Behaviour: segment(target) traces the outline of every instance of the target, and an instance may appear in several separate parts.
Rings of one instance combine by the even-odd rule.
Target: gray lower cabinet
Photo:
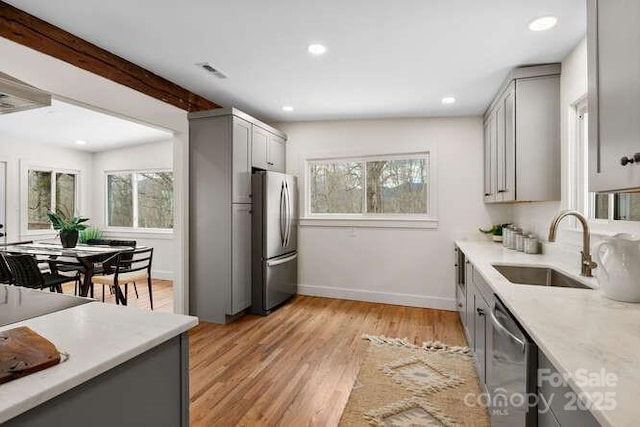
[[[640,105],[640,38],[640,2],[631,0],[588,0],[588,19],[587,34],[588,38],[589,122],[589,191],[614,191],[640,188]],[[622,160],[632,158],[633,162]]]
[[[515,69],[510,75],[486,112],[484,118],[484,202],[491,203],[545,201],[560,200],[560,64],[548,64],[546,65],[522,67]]]
[[[188,335],[185,333],[166,342],[78,386],[4,423],[3,427],[50,427],[54,426],[81,427],[87,426],[96,427],[132,427],[143,426],[166,427],[189,427],[189,406]]]
[[[232,209],[232,279],[230,310],[227,314],[232,315],[238,313],[251,306],[251,258],[252,254],[251,250],[252,238],[252,204],[233,204]]]
[[[543,353],[539,351],[538,358],[538,395],[541,402],[538,407],[538,414],[539,426],[549,426],[558,425],[564,427],[598,427],[600,425],[579,399],[577,394],[566,384],[558,384],[556,380],[562,378],[560,374]]]

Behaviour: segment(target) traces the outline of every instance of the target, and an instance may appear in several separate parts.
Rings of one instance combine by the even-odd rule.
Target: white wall
[[[514,222],[539,235],[543,240],[547,239],[548,228],[552,220],[560,209],[575,209],[574,195],[575,177],[577,164],[573,161],[575,148],[574,144],[576,135],[575,120],[575,105],[587,96],[588,88],[587,65],[587,39],[583,39],[565,59],[562,63],[561,90],[561,106],[562,184],[562,200],[557,202],[549,202],[514,205]],[[640,232],[640,222],[623,222],[611,223],[600,221],[590,221],[590,225],[594,235],[593,243],[597,242],[601,236],[608,235],[618,232]],[[581,247],[581,230],[574,221],[567,219],[562,224],[562,231],[559,235],[558,244],[565,249],[575,252],[579,251]]]
[[[399,119],[289,123],[277,125],[290,136],[287,143],[287,172],[302,177],[305,158],[328,155],[375,154],[413,152],[429,150],[432,154],[432,165],[436,172],[437,216],[439,224],[437,229],[347,228],[319,226],[304,226],[300,228],[299,245],[299,292],[305,294],[436,308],[454,309],[454,275],[453,240],[466,238],[479,239],[484,238],[476,228],[505,220],[510,214],[510,207],[488,206],[482,202],[483,132],[481,118],[437,118],[431,119]],[[300,188],[300,211],[303,216],[304,188]]]
[[[0,162],[6,162],[7,167],[6,172],[7,177],[6,182],[6,241],[33,240],[46,239],[55,237],[56,233],[38,231],[26,232],[26,222],[22,224],[21,220],[26,221],[26,201],[20,191],[21,187],[27,183],[26,168],[33,166],[78,170],[80,172],[77,184],[78,188],[78,211],[80,215],[91,216],[91,183],[92,177],[90,173],[92,162],[92,157],[90,153],[48,146],[44,144],[34,144],[17,140],[0,134]]]
[[[120,171],[142,169],[173,169],[173,140],[146,144],[94,153],[92,160],[92,223],[105,231],[105,238],[117,238],[137,241],[138,245],[150,246],[154,248],[154,255],[152,277],[160,279],[174,280],[174,266],[176,257],[174,237],[173,233],[113,231],[108,230],[105,217],[106,209],[105,179],[107,171]]]
[[[51,93],[65,100],[82,104],[113,114],[174,131],[176,140],[174,148],[176,218],[174,231],[176,256],[174,292],[174,310],[179,313],[188,313],[188,137],[188,123],[187,112],[107,79],[21,45],[0,37],[0,58],[2,58],[1,71]]]

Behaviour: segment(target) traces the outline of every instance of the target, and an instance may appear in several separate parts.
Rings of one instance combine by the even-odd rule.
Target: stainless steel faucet
[[[581,276],[592,277],[592,270],[598,266],[592,259],[590,252],[590,233],[588,223],[585,217],[579,212],[571,210],[564,210],[557,215],[552,222],[549,231],[549,236],[548,238],[549,242],[556,242],[556,233],[558,225],[562,219],[568,216],[574,216],[579,220],[582,225],[583,231],[583,249],[581,252]]]

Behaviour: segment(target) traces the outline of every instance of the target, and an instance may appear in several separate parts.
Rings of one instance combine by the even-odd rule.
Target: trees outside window
[[[107,174],[107,222],[109,227],[135,228],[146,229],[173,229],[174,200],[173,191],[173,171],[136,171],[134,172],[115,172]]]
[[[345,159],[310,161],[308,165],[308,188],[310,214],[409,215],[429,215],[428,199],[429,183],[429,157],[427,153],[419,155],[401,156],[388,156],[384,158]]]
[[[47,216],[47,211],[51,210],[60,214],[65,217],[70,218],[76,214],[77,180],[77,173],[48,170],[29,169],[27,173],[28,177],[27,199],[27,230],[47,230],[51,229],[51,224]]]

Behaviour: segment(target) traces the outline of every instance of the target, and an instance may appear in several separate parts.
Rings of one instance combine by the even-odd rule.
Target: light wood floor
[[[248,315],[231,324],[223,326],[203,322],[190,333],[190,368],[191,426],[305,426],[309,425],[334,426],[338,423],[368,344],[360,338],[363,333],[408,338],[415,343],[431,340],[439,340],[452,345],[466,345],[461,325],[455,312],[451,312],[312,297],[298,296],[294,301],[267,317]]]
[[[173,312],[173,282],[166,280],[158,280],[154,279],[152,283],[154,306],[154,311],[167,312]],[[148,289],[146,283],[138,284],[139,298],[136,298],[133,286],[129,287],[128,305],[144,309],[150,310],[150,306]],[[74,284],[71,282],[63,284],[63,294],[74,295]],[[105,303],[115,304],[115,296],[110,293],[109,289],[105,287]],[[102,296],[102,285],[95,285],[94,297],[101,302]]]

